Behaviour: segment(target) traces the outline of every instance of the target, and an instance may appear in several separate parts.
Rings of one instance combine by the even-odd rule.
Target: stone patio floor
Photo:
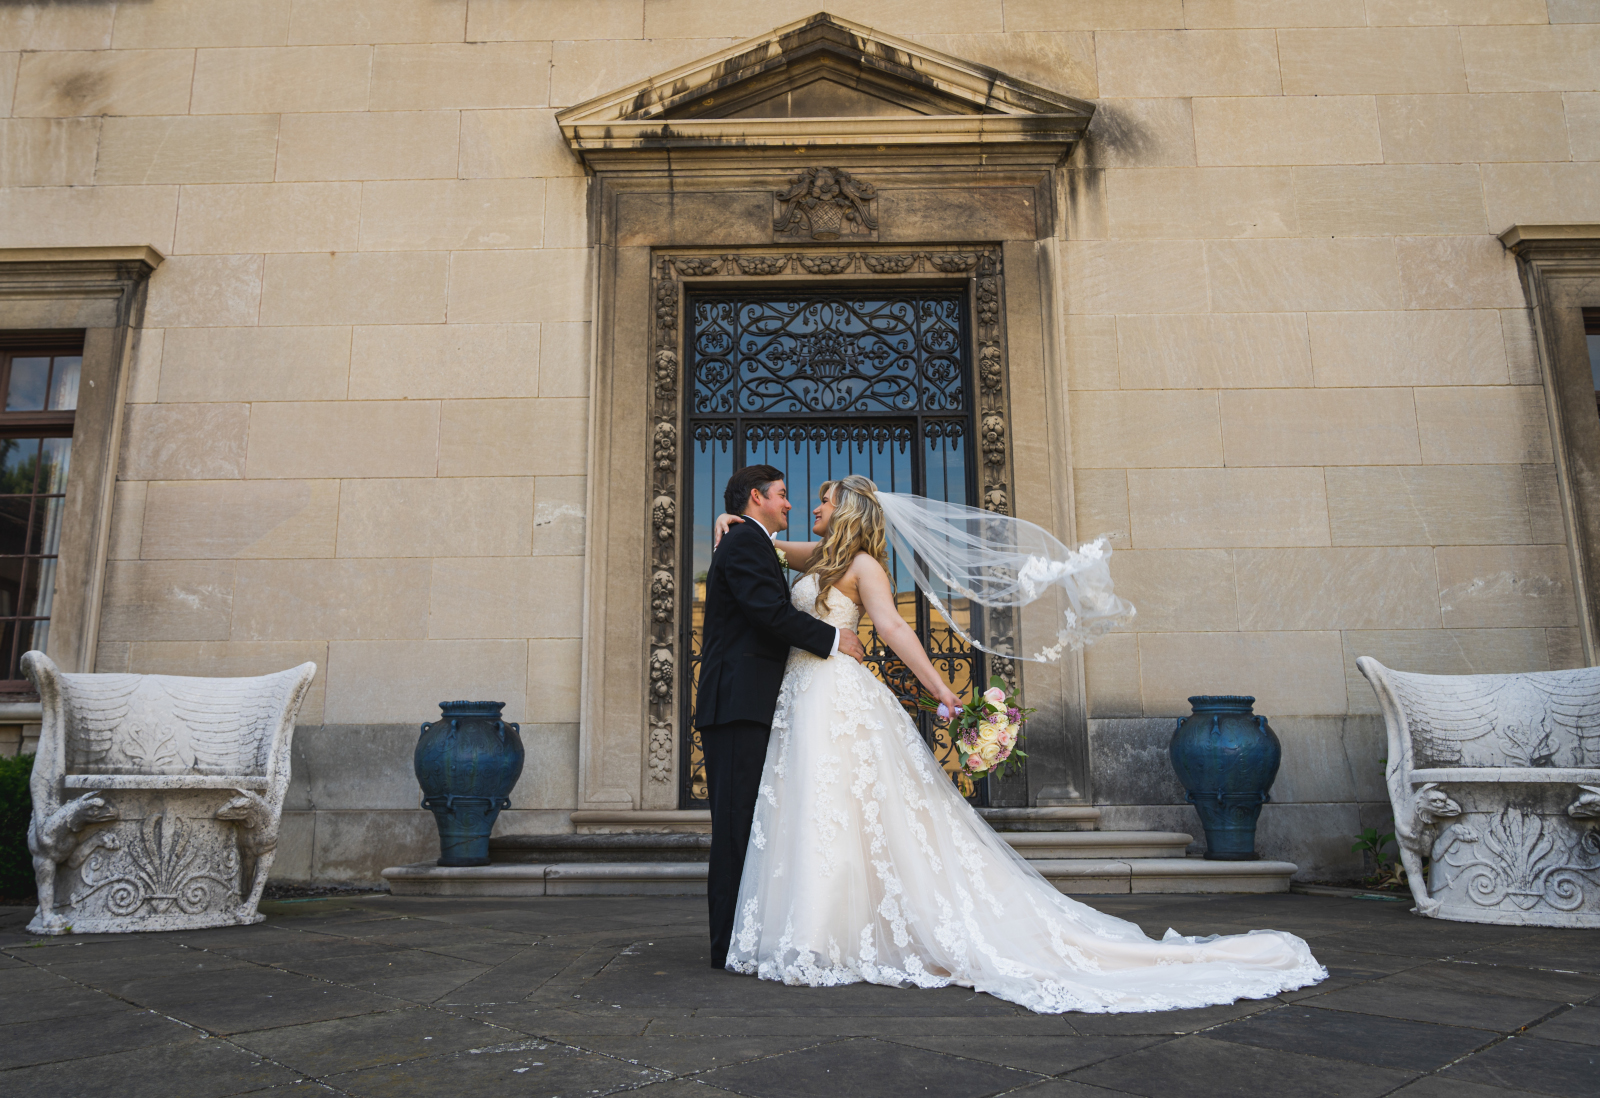
[[[0,1093],[10,1098],[218,1098],[235,1094],[582,1096],[637,1090],[646,1098],[771,1098],[1025,1095],[1029,1098],[1400,1095],[1410,1098],[1507,1098],[1512,1095],[1600,1096],[1600,931],[1497,927],[1421,920],[1400,904],[1320,896],[1102,896],[1095,906],[1139,922],[1151,935],[1279,928],[1304,936],[1332,973],[1325,984],[1270,1000],[1158,1014],[1038,1016],[966,989],[792,988],[708,969],[701,898],[422,899],[372,895],[263,904],[265,924],[189,933],[35,939],[22,931],[31,910],[0,908]]]

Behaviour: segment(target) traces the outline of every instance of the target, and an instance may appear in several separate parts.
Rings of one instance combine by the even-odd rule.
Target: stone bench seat
[[[64,776],[64,788],[71,789],[161,790],[166,789],[241,789],[262,792],[270,787],[269,779],[263,776],[247,775],[154,775],[132,774],[70,774]]]
[[[1386,776],[1402,863],[1419,914],[1456,921],[1522,925],[1600,927],[1600,668],[1506,675],[1439,676],[1397,672],[1364,655],[1356,663],[1375,691],[1385,719],[1388,744]]]
[[[155,675],[62,673],[43,652],[26,652],[21,666],[40,694],[41,732],[30,782],[33,808],[28,834],[40,905],[27,929],[40,934],[183,930],[259,922],[257,907],[274,857],[290,769],[289,754],[296,716],[317,669],[313,662],[271,675],[249,678],[203,678]]]

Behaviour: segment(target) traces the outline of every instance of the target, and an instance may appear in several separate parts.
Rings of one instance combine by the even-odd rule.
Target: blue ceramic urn
[[[440,836],[440,866],[479,866],[489,864],[488,847],[490,833],[500,811],[509,807],[509,794],[522,772],[525,754],[517,724],[502,721],[503,701],[451,701],[440,703],[442,719],[422,725],[414,756],[415,773],[423,794],[422,807],[433,812]]]
[[[1254,696],[1195,696],[1188,699],[1193,712],[1177,724],[1168,748],[1173,766],[1201,820],[1206,840],[1205,858],[1213,860],[1253,860],[1259,857],[1254,848],[1256,828],[1261,808],[1267,800],[1281,760],[1281,744],[1263,716],[1253,714]]]

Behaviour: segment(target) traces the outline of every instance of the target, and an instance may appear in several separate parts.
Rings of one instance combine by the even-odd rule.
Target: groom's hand
[[[840,630],[839,652],[849,656],[859,662],[864,662],[865,650],[857,634],[850,630]]]

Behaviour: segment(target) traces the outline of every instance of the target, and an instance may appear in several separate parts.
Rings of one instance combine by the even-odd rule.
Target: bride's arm
[[[796,542],[781,540],[775,540],[776,547],[784,552],[789,568],[796,572],[802,572],[806,570],[814,551],[821,545],[819,541]]]
[[[775,540],[774,545],[783,552],[792,571],[804,571],[808,566],[811,556],[820,543],[811,541],[801,542]],[[720,544],[722,538],[733,524],[743,523],[747,520],[740,516],[723,513],[715,521],[713,529],[713,548]]]
[[[898,611],[886,572],[877,561],[864,554],[857,556],[849,571],[855,578],[862,605],[870,617],[879,636],[895,653],[936,700],[950,707],[952,713],[961,707],[961,703],[947,684],[940,678],[914,632]]]

